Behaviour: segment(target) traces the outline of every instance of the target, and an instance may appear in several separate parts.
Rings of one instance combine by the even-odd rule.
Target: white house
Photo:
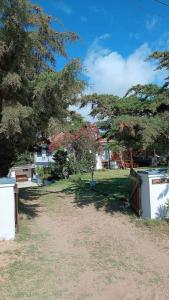
[[[101,146],[101,150],[96,154],[96,170],[98,170],[106,168],[117,168],[117,166],[116,162],[112,160],[112,151],[107,148],[107,140],[103,138],[101,138],[100,137],[99,142]],[[54,154],[47,149],[49,149],[49,145],[46,143],[42,143],[42,144],[36,147],[35,146],[34,157],[34,162],[35,166],[42,166],[47,167],[49,164],[50,163],[54,162],[53,155]],[[65,137],[64,133],[59,133],[61,134],[56,135],[56,142],[58,146],[58,148],[63,144]]]
[[[42,166],[47,167],[49,164],[50,163],[54,162],[53,158],[53,154],[48,151],[48,145],[44,144],[40,145],[42,146],[36,147],[34,154],[34,164],[37,166]]]
[[[114,169],[118,168],[117,162],[113,160],[113,152],[109,149],[108,148],[108,143],[107,139],[103,138],[100,138],[99,141],[101,148],[99,152],[99,153],[96,154],[96,170],[100,170],[105,168],[110,169]]]

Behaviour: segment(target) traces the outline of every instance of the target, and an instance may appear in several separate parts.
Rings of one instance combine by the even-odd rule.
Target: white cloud
[[[55,5],[57,8],[63,12],[68,15],[71,15],[73,12],[72,8],[65,2],[61,0],[59,0]]]
[[[146,27],[148,31],[152,31],[156,26],[158,22],[158,21],[157,17],[154,16],[152,17],[146,21]]]
[[[97,38],[94,42],[92,46],[94,45],[98,45],[98,42],[102,40],[105,40],[111,38],[112,35],[110,33],[106,33],[102,35]]]
[[[88,51],[86,58],[84,62],[85,74],[88,78],[88,82],[90,87],[86,93],[94,93],[92,92],[101,93],[113,94],[123,96],[127,91],[130,87],[136,84],[145,84],[160,81],[159,73],[154,70],[154,66],[149,62],[145,62],[145,60],[152,51],[151,50],[147,43],[142,45],[127,57],[123,57],[120,53],[111,50],[100,46],[100,42],[103,38],[107,38],[110,36],[107,34],[96,39]]]

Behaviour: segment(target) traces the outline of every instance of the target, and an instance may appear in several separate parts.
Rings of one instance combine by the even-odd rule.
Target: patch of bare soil
[[[152,237],[150,232],[144,230],[137,227],[131,223],[129,217],[120,213],[112,215],[107,214],[103,211],[97,211],[92,205],[82,208],[77,208],[71,199],[62,195],[62,209],[49,215],[44,215],[37,220],[39,229],[49,232],[49,237],[43,246],[46,254],[54,258],[54,271],[56,272],[60,287],[64,291],[62,297],[58,298],[67,300],[74,299],[110,300],[117,299],[169,299],[169,241],[165,239]]]
[[[104,212],[103,210],[97,211],[93,205],[85,206],[82,208],[77,207],[73,198],[61,193],[59,194],[53,194],[52,197],[56,197],[56,201],[52,208],[43,207],[39,209],[39,215],[30,222],[32,234],[30,244],[25,246],[24,253],[22,257],[22,264],[15,266],[15,271],[12,275],[11,280],[18,283],[16,288],[12,282],[9,288],[9,294],[5,294],[6,290],[2,289],[2,295],[7,297],[2,299],[40,299],[81,300],[142,300],[160,300],[169,299],[169,240],[159,236],[158,238],[151,235],[151,232],[136,227],[130,220],[128,216],[120,213],[116,213],[112,215]],[[0,280],[0,286],[4,284]],[[10,243],[6,246],[12,247]]]
[[[0,268],[2,268],[6,266],[16,259],[16,255],[14,253],[19,249],[19,245],[14,241],[0,241]]]

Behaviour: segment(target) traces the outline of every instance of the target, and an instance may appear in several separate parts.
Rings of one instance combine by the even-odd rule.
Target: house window
[[[104,158],[105,160],[109,160],[109,151],[107,150],[105,150],[104,154]]]
[[[37,157],[41,157],[42,156],[42,152],[43,151],[39,150],[37,152]]]
[[[51,154],[47,149],[46,154],[46,156],[50,156]]]

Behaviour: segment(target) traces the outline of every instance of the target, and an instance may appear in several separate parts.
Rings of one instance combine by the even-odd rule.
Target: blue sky
[[[84,1],[70,0],[35,0],[34,2],[43,7],[45,12],[53,16],[58,18],[63,22],[65,30],[75,31],[82,38],[77,42],[68,47],[69,59],[76,57],[80,58],[84,67],[84,71],[83,75],[89,84],[89,92],[108,93],[116,94],[122,96],[131,85],[139,83],[144,84],[152,82],[160,83],[165,75],[163,72],[154,72],[154,66],[149,62],[145,62],[145,58],[154,50],[163,50],[169,48],[169,29],[168,25],[169,15],[169,7],[162,5],[155,0],[103,0]],[[58,64],[58,68],[62,67],[66,60],[59,59]],[[169,0],[164,0],[164,2],[169,4]]]

